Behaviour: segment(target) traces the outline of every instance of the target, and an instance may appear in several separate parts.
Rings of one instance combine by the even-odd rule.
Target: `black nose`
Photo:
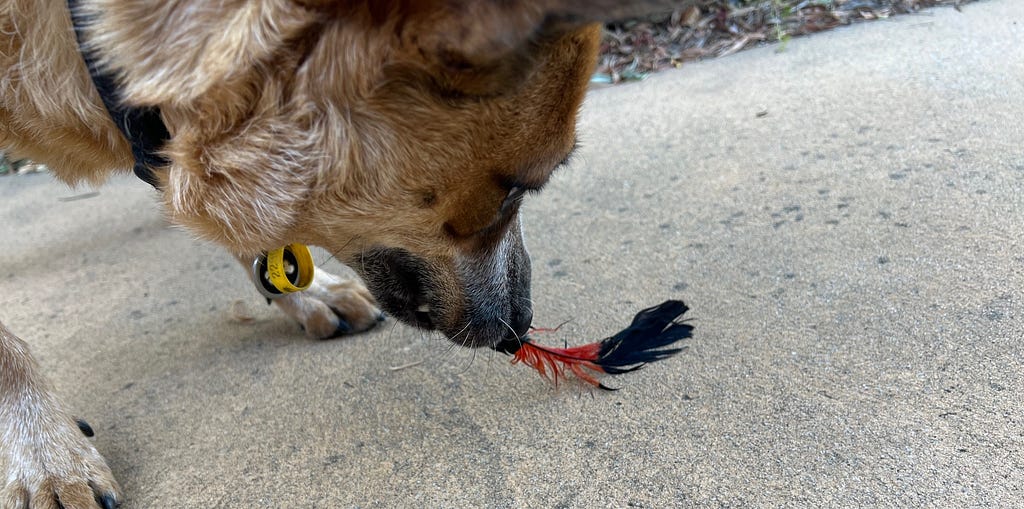
[[[520,308],[512,310],[510,327],[516,332],[516,338],[522,338],[527,334],[532,324],[533,315],[532,310],[528,305],[526,305]]]

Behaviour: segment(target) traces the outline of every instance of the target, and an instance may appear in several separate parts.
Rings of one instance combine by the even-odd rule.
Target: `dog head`
[[[244,255],[298,241],[323,246],[360,273],[385,310],[407,323],[441,332],[467,346],[490,346],[508,336],[523,336],[531,323],[530,266],[517,213],[523,197],[542,188],[576,146],[575,121],[596,57],[600,30],[590,22],[653,8],[659,2],[573,1],[332,1],[244,0],[220,2],[215,10],[202,0],[151,3],[105,0],[86,3],[95,18],[89,35],[104,63],[120,73],[126,102],[159,107],[173,136],[166,149],[172,163],[162,182],[171,219]]]

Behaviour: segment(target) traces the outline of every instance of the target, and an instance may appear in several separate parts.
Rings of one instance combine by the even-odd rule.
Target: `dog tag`
[[[270,251],[261,255],[255,259],[252,265],[252,276],[258,290],[263,296],[272,299],[307,289],[312,283],[314,275],[314,263],[310,252],[307,246],[300,244],[292,244]]]

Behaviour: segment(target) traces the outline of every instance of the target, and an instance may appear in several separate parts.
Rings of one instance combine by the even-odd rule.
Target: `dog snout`
[[[462,340],[474,346],[492,346],[506,340],[513,340],[525,336],[531,325],[533,317],[530,283],[531,277],[531,262],[523,241],[520,223],[516,220],[510,224],[506,232],[492,248],[456,260],[457,272],[466,289],[468,308],[467,316],[469,326],[467,334],[476,333],[476,337],[467,337]]]
[[[430,260],[399,248],[380,248],[371,250],[361,255],[356,266],[382,308],[398,320],[420,328],[440,331],[457,344],[470,347],[492,346],[502,342],[524,337],[531,327],[533,316],[530,294],[530,261],[516,226],[495,249],[469,256],[458,256],[453,260]]]

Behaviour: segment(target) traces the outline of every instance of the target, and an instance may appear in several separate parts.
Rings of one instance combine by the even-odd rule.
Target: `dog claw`
[[[338,324],[334,333],[331,337],[333,338],[349,334],[352,332],[352,327],[345,319],[341,318],[339,313],[338,320]]]
[[[77,426],[84,436],[89,437],[94,437],[94,431],[91,427],[85,420],[81,419],[76,419],[75,421]]]
[[[114,494],[110,493],[107,493],[97,498],[97,504],[104,509],[115,509],[120,506],[120,502],[119,502]]]

